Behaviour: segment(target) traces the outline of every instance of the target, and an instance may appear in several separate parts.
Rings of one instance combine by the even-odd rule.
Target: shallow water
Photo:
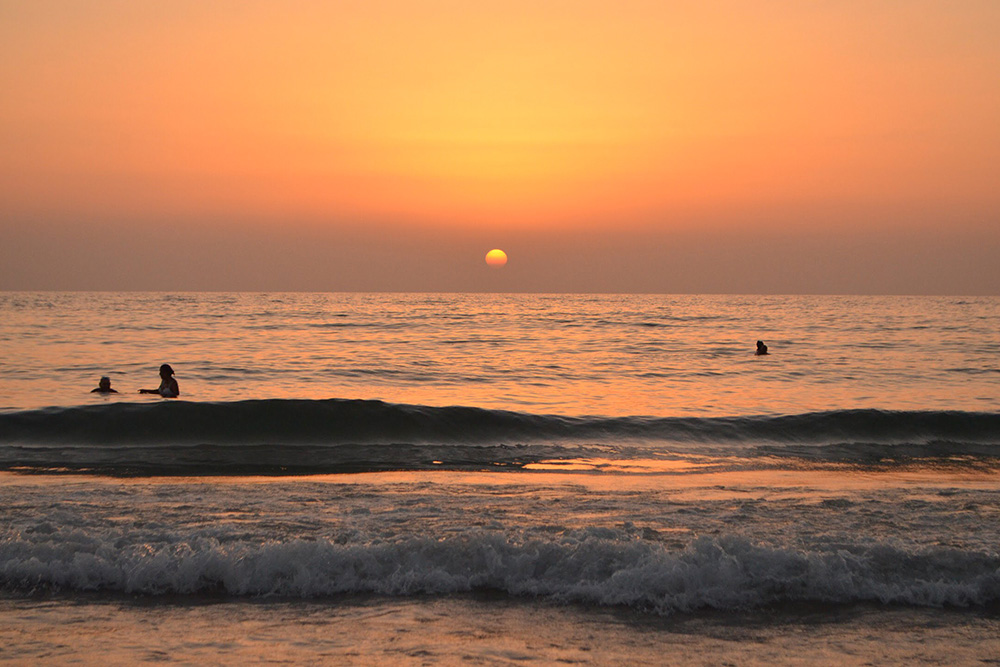
[[[856,606],[833,610],[799,607],[652,619],[623,610],[532,603],[504,598],[477,596],[421,599],[352,598],[307,603],[200,600],[151,604],[144,600],[0,600],[0,659],[14,663],[61,662],[87,655],[109,664],[164,662],[229,664],[269,662],[352,664],[689,664],[693,665],[838,664],[989,664],[1000,654],[1000,617],[966,612]]]
[[[27,663],[100,656],[114,664],[140,660],[233,663],[249,661],[455,663],[559,662],[652,664],[877,663],[979,664],[1000,655],[997,476],[960,470],[876,472],[816,470],[627,475],[583,473],[388,473],[285,478],[114,478],[7,474],[1,488],[7,534],[0,544],[0,572],[7,590],[0,598],[0,658]]]

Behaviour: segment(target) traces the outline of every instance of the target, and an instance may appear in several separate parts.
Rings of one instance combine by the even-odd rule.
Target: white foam
[[[313,597],[350,593],[373,593],[396,596],[459,593],[483,588],[562,601],[628,606],[664,614],[701,608],[738,609],[781,602],[882,602],[925,606],[990,604],[1000,599],[1000,556],[940,549],[907,552],[889,544],[808,552],[760,546],[742,538],[698,539],[683,550],[671,550],[658,543],[582,530],[545,539],[525,539],[495,531],[477,530],[444,539],[413,537],[395,540],[370,539],[340,545],[329,540],[258,543],[192,535],[156,543],[130,539],[128,534],[110,532],[98,536],[75,530],[9,535],[0,540],[0,585],[9,590],[55,589],[73,591],[102,591],[153,595],[221,592],[231,595]]]

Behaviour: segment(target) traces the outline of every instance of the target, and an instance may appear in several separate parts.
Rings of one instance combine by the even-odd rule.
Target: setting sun
[[[507,262],[507,255],[503,250],[497,249],[492,249],[486,254],[485,261],[492,268],[502,268]]]

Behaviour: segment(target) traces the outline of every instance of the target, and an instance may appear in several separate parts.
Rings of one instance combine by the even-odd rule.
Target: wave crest
[[[884,543],[825,551],[798,551],[757,545],[743,538],[700,538],[682,550],[673,551],[658,543],[581,531],[552,540],[511,538],[499,532],[480,531],[443,539],[412,537],[398,540],[343,544],[327,540],[266,543],[224,542],[201,536],[159,547],[81,534],[7,538],[0,543],[0,586],[12,592],[45,589],[156,595],[215,594],[304,598],[359,593],[399,596],[453,594],[485,589],[564,602],[624,606],[661,614],[705,609],[735,610],[789,602],[855,603],[871,602],[927,606],[989,605],[1000,601],[1000,559],[997,555],[942,548],[908,551]]]

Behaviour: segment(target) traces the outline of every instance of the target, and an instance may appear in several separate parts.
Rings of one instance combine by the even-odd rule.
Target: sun
[[[502,268],[507,262],[507,255],[503,250],[497,249],[492,249],[486,254],[485,259],[486,263],[492,268]]]

